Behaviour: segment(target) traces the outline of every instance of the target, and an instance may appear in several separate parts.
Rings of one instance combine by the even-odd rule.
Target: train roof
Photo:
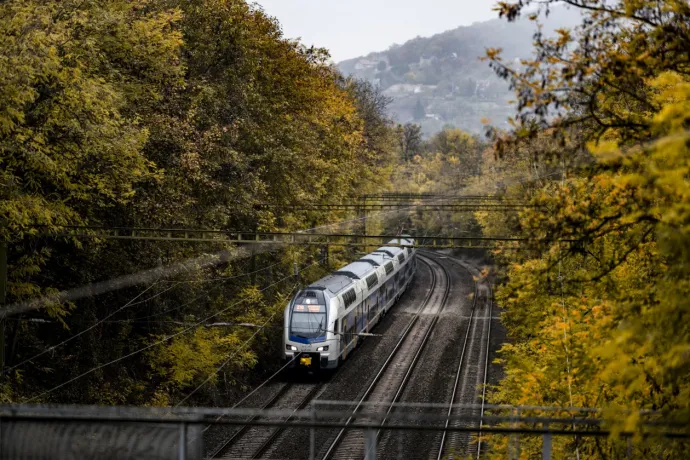
[[[309,285],[307,289],[322,290],[327,290],[334,294],[338,293],[352,285],[356,279],[362,279],[376,270],[377,267],[385,264],[403,251],[403,248],[395,246],[384,246],[354,262],[349,264],[337,271]],[[412,246],[414,242],[412,238],[407,238],[403,237],[389,242],[392,243]]]
[[[388,255],[392,258],[403,252],[404,249],[400,247],[389,246],[385,246],[377,249],[376,252],[384,253]]]
[[[340,274],[336,273],[328,275],[325,277],[309,285],[307,289],[328,290],[332,293],[335,294],[350,286],[354,282],[353,279],[347,276]]]
[[[385,254],[381,253],[371,253],[363,257],[363,259],[370,260],[376,263],[381,266],[385,265],[384,264],[392,259],[391,257]]]
[[[393,239],[387,243],[398,244],[405,246],[413,246],[415,240],[407,235],[404,235],[399,238]]]
[[[362,279],[375,270],[375,266],[365,261],[356,261],[347,265],[333,274],[341,274],[356,279]]]

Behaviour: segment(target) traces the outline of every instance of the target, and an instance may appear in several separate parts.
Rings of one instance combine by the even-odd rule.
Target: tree
[[[421,126],[414,124],[408,123],[403,126],[399,124],[396,131],[397,133],[400,152],[400,156],[403,161],[410,161],[413,157],[421,152],[422,145]]]
[[[686,299],[690,292],[689,253],[690,213],[684,203],[690,194],[686,178],[690,156],[687,122],[690,108],[690,72],[688,56],[690,5],[681,1],[649,1],[583,2],[575,0],[566,3],[583,10],[583,24],[574,31],[560,30],[554,40],[537,33],[535,57],[518,70],[505,66],[497,49],[487,52],[494,68],[516,88],[519,110],[510,133],[493,131],[497,151],[523,168],[530,184],[507,184],[509,196],[530,196],[535,207],[524,210],[512,231],[536,241],[531,254],[502,256],[510,263],[506,283],[497,293],[511,341],[501,352],[507,375],[491,395],[492,403],[599,407],[631,410],[607,417],[612,428],[648,433],[645,421],[687,423],[690,388],[690,366],[681,354],[690,347]],[[626,451],[624,443],[614,437],[606,442],[562,441],[555,447],[566,455],[576,450],[583,456],[614,457]],[[651,435],[634,443],[633,455],[642,458],[683,456],[683,447]],[[501,3],[501,14],[513,19],[531,2]],[[497,456],[507,448],[505,441],[496,441]]]
[[[64,225],[289,230],[336,219],[335,213],[316,211],[284,212],[257,208],[256,203],[309,203],[342,199],[388,186],[387,174],[396,140],[384,112],[386,100],[375,88],[344,79],[329,63],[327,51],[284,39],[277,22],[243,0],[41,1],[12,0],[0,3],[0,45],[6,58],[1,60],[0,119],[1,238],[10,242],[9,303],[51,292],[105,280],[229,248],[223,242],[200,245],[152,241],[121,242],[90,239],[74,241],[58,235]],[[214,314],[226,321],[261,323],[278,318],[292,284],[281,283],[262,293],[256,288],[290,276],[293,260],[310,260],[315,250],[292,248],[254,257],[271,271],[253,271],[251,262],[240,260],[153,283],[133,308],[124,308],[142,289],[130,288],[33,313],[42,323],[17,318],[7,330],[9,367],[51,348],[0,378],[0,401],[28,398],[104,363],[117,362],[39,399],[47,401],[111,404],[174,404],[188,388],[209,378],[230,351],[253,336],[242,328],[203,330],[197,327],[141,354],[138,350]],[[271,344],[262,332],[223,369],[227,376],[218,385],[232,385],[260,374],[252,369],[271,370]],[[194,403],[213,403],[212,386],[196,393]],[[73,336],[69,346],[50,348]],[[315,265],[306,276],[323,275]]]
[[[439,153],[449,160],[452,158],[460,164],[456,172],[457,184],[461,183],[465,179],[480,173],[481,153],[484,147],[483,143],[471,135],[459,129],[447,127],[441,131],[432,136],[425,148],[432,153]]]

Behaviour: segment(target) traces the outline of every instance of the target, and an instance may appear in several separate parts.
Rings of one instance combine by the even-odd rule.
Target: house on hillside
[[[361,59],[354,65],[355,70],[359,70],[359,71],[371,69],[377,67],[379,60]]]

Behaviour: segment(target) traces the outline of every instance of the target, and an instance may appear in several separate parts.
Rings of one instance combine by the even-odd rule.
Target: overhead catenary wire
[[[203,381],[174,406],[179,406],[186,401],[210,381],[228,365],[233,358],[250,343],[259,332],[270,322],[276,317],[279,311],[276,311],[244,342],[238,346],[236,350],[212,373]],[[298,283],[290,291],[292,294],[298,287]]]
[[[133,321],[140,321],[161,316],[181,309],[197,301],[211,292],[215,291],[221,287],[220,283],[212,287],[210,291],[206,291],[195,297],[183,304],[175,306],[166,310],[142,317],[137,318]],[[281,261],[276,263],[255,271],[239,274],[232,277],[222,277],[205,280],[199,282],[222,281],[226,281],[230,279],[236,279],[244,276],[248,276],[264,271],[281,264]],[[129,322],[133,320],[121,320],[121,322]]]
[[[195,297],[186,303],[158,313],[134,319],[111,321],[109,319],[118,313],[128,308],[145,303],[171,290],[179,285],[198,281],[196,280],[184,280],[180,281],[164,280],[159,279],[144,290],[123,306],[99,320],[89,327],[73,335],[59,343],[51,346],[29,358],[13,366],[6,368],[0,374],[1,375],[8,373],[39,357],[68,343],[96,327],[101,324],[108,323],[134,323],[155,317],[178,310],[187,306],[202,298],[207,292]],[[276,263],[255,271],[242,273],[228,277],[221,277],[203,280],[199,280],[198,282],[224,281],[252,275],[264,271],[281,264],[281,262]],[[134,302],[139,297],[157,285],[166,282],[170,282],[174,284],[150,297],[140,301]],[[219,285],[211,289],[218,289]]]
[[[213,278],[208,278],[196,280],[161,280],[161,282],[168,282],[191,283],[204,283],[214,281],[224,281],[241,278],[263,272],[282,264],[284,262],[277,262],[270,265],[263,267],[259,269],[248,272],[242,272],[238,274],[234,275],[226,276],[220,276]]]
[[[59,302],[74,301],[86,297],[98,295],[132,286],[133,285],[147,283],[165,276],[173,276],[182,273],[218,265],[225,262],[249,255],[249,251],[243,248],[235,248],[192,258],[173,264],[167,267],[160,267],[91,284],[31,300],[19,302],[0,308],[0,318],[40,309],[50,303]],[[375,212],[365,216],[337,222],[329,223],[302,230],[302,232],[307,232],[322,228],[331,227],[337,225],[342,225],[386,214],[403,212],[416,206],[415,205],[395,210]],[[222,243],[222,240],[208,240],[214,242]]]
[[[175,333],[168,335],[153,343],[140,348],[124,356],[112,360],[108,362],[94,367],[66,381],[25,400],[25,403],[31,402],[41,398],[59,389],[96,371],[136,355],[140,353],[162,344],[195,328],[201,326],[209,320],[221,314],[246,301],[246,299],[241,299],[225,308]],[[259,292],[264,292],[274,286],[288,279],[293,277],[293,275],[289,275],[259,290]],[[318,262],[314,262],[307,266],[305,270],[314,266]]]
[[[175,287],[177,285],[173,285],[163,290],[148,298],[138,302],[133,302],[137,299],[157,285],[160,282],[155,282],[138,294],[131,300],[118,309],[99,320],[89,327],[71,336],[59,343],[51,346],[36,354],[31,357],[24,360],[17,364],[7,368],[0,372],[0,375],[11,372],[12,370],[16,369],[33,360],[68,343],[86,333],[92,330],[99,325],[103,323],[111,317],[129,307],[143,303],[159,296]]]
[[[192,324],[178,334],[174,334],[165,338],[160,341],[98,367],[90,370],[68,381],[29,399],[29,401],[39,398],[54,391],[67,384],[72,382],[101,368],[114,363],[152,347],[170,339],[190,329],[201,325],[209,319],[220,314],[220,312],[205,319],[201,322]],[[103,318],[88,328],[58,344],[51,347],[7,370],[9,371],[23,365],[32,360],[72,340],[73,340],[106,321],[115,314],[121,311],[125,308],[134,305],[131,302]],[[352,222],[364,220],[374,216],[370,215],[356,218],[345,221],[336,222],[313,227],[305,231],[308,231],[338,225],[343,225]],[[200,296],[187,303],[164,312],[138,319],[140,320],[158,316],[180,309],[201,297]],[[392,213],[398,213],[415,207],[415,204],[408,207],[387,211],[378,212],[374,214],[380,215]],[[223,279],[231,279],[266,270],[278,264],[277,263],[252,272],[231,277],[223,277]],[[168,291],[178,285],[188,281],[176,282],[176,283],[152,297],[156,297]],[[146,292],[159,282],[160,277],[156,282],[143,291],[142,294]],[[199,280],[201,282],[212,281],[210,280]],[[8,314],[6,310],[2,314]],[[136,296],[134,300],[140,296]]]

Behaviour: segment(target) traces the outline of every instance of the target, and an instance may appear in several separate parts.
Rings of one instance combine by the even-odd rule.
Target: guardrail
[[[484,405],[484,416],[466,415],[481,406],[462,404],[453,406],[452,415],[448,415],[448,404],[423,404],[395,403],[393,411],[388,411],[390,403],[362,403],[357,413],[352,410],[356,403],[351,401],[315,401],[305,410],[190,408],[162,408],[71,406],[0,405],[0,458],[47,460],[68,458],[93,459],[197,460],[202,458],[202,427],[210,424],[242,426],[266,426],[291,428],[365,430],[365,451],[375,456],[376,449],[368,443],[375,443],[377,430],[406,431],[459,431],[485,435],[538,436],[542,437],[542,458],[551,459],[553,436],[575,436],[581,438],[614,436],[630,440],[638,433],[611,430],[599,409],[550,407]],[[685,424],[662,423],[656,412],[641,412],[642,426],[662,438],[686,440],[690,438]],[[631,412],[621,411],[622,416]]]

